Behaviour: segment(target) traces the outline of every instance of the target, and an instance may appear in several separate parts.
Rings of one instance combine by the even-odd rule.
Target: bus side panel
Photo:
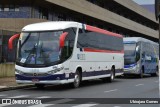
[[[81,67],[82,69],[82,79],[85,78],[87,78],[95,76],[99,78],[105,77],[109,77],[110,76],[110,72],[113,64],[114,66],[115,64],[116,74],[121,73],[121,74],[123,73],[122,68],[123,70],[123,54],[115,53],[108,53],[92,52],[84,52],[86,51],[80,52],[78,48],[77,47],[76,51],[73,56],[70,63],[70,66],[73,72],[75,72],[77,68],[77,67]],[[77,66],[78,65],[80,66]]]
[[[82,78],[83,80],[88,79],[101,78],[110,76],[110,72],[113,65],[114,65],[117,72],[122,71],[124,63],[124,58],[123,60],[124,55],[123,42],[123,37],[120,35],[107,31],[94,27],[86,25],[84,28],[85,29],[79,29],[76,36],[76,41],[74,45],[74,50],[72,56],[70,60],[70,70],[75,73],[78,67],[80,67],[82,70]],[[114,43],[117,42],[116,44]]]
[[[158,63],[157,59],[156,50],[155,46],[153,44],[146,42],[141,43],[143,44],[142,47],[142,66],[144,66],[144,73],[149,73],[147,74],[154,73],[155,73],[157,68]]]

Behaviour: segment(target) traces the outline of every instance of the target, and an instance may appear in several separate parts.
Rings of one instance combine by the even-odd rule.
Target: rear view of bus
[[[158,49],[159,45],[158,44],[154,42],[143,38],[137,37],[128,37],[123,39],[124,45],[124,75],[129,75],[134,74],[138,75],[142,78],[145,74],[152,74],[150,75],[154,76],[158,75],[158,60],[159,62],[158,56],[159,52]]]

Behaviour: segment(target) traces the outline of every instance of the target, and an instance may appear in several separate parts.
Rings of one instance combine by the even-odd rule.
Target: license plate
[[[37,83],[39,82],[39,79],[32,79],[32,82]]]

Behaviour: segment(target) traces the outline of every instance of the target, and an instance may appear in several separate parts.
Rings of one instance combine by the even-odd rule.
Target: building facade
[[[124,36],[131,36],[142,37],[150,39],[154,41],[158,42],[158,23],[155,18],[154,14],[146,10],[137,4],[130,0],[0,0],[0,29],[3,31],[7,30],[8,31],[16,32],[20,32],[23,27],[28,24],[39,22],[48,21],[75,21],[95,26],[114,32],[121,34]],[[1,33],[0,40],[0,47],[2,51],[0,53],[0,61],[3,62],[10,62],[14,61],[15,55],[16,54],[13,55],[9,54],[9,51],[5,42],[6,42],[11,35],[10,34],[6,35],[5,35]],[[16,51],[16,44],[15,46],[15,51],[10,53],[15,53]]]
[[[160,45],[160,0],[155,0],[155,15],[157,20],[159,20],[159,43]],[[160,50],[160,46],[159,45],[159,50]],[[160,55],[159,53],[159,57],[160,59]],[[160,62],[159,61],[159,63],[160,63]]]

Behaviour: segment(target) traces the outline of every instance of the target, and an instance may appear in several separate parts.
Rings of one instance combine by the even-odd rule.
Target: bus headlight
[[[54,74],[55,73],[53,69],[52,71],[48,71],[48,74]]]
[[[135,70],[136,68],[136,66],[134,65],[130,67],[130,70]]]
[[[64,67],[59,67],[59,68],[56,66],[54,66],[54,70],[48,71],[48,74],[54,74],[62,70],[63,70]]]
[[[140,66],[140,64],[137,64],[136,71],[137,72],[139,72]]]
[[[19,74],[23,74],[23,72],[19,70],[15,69],[15,72]]]

